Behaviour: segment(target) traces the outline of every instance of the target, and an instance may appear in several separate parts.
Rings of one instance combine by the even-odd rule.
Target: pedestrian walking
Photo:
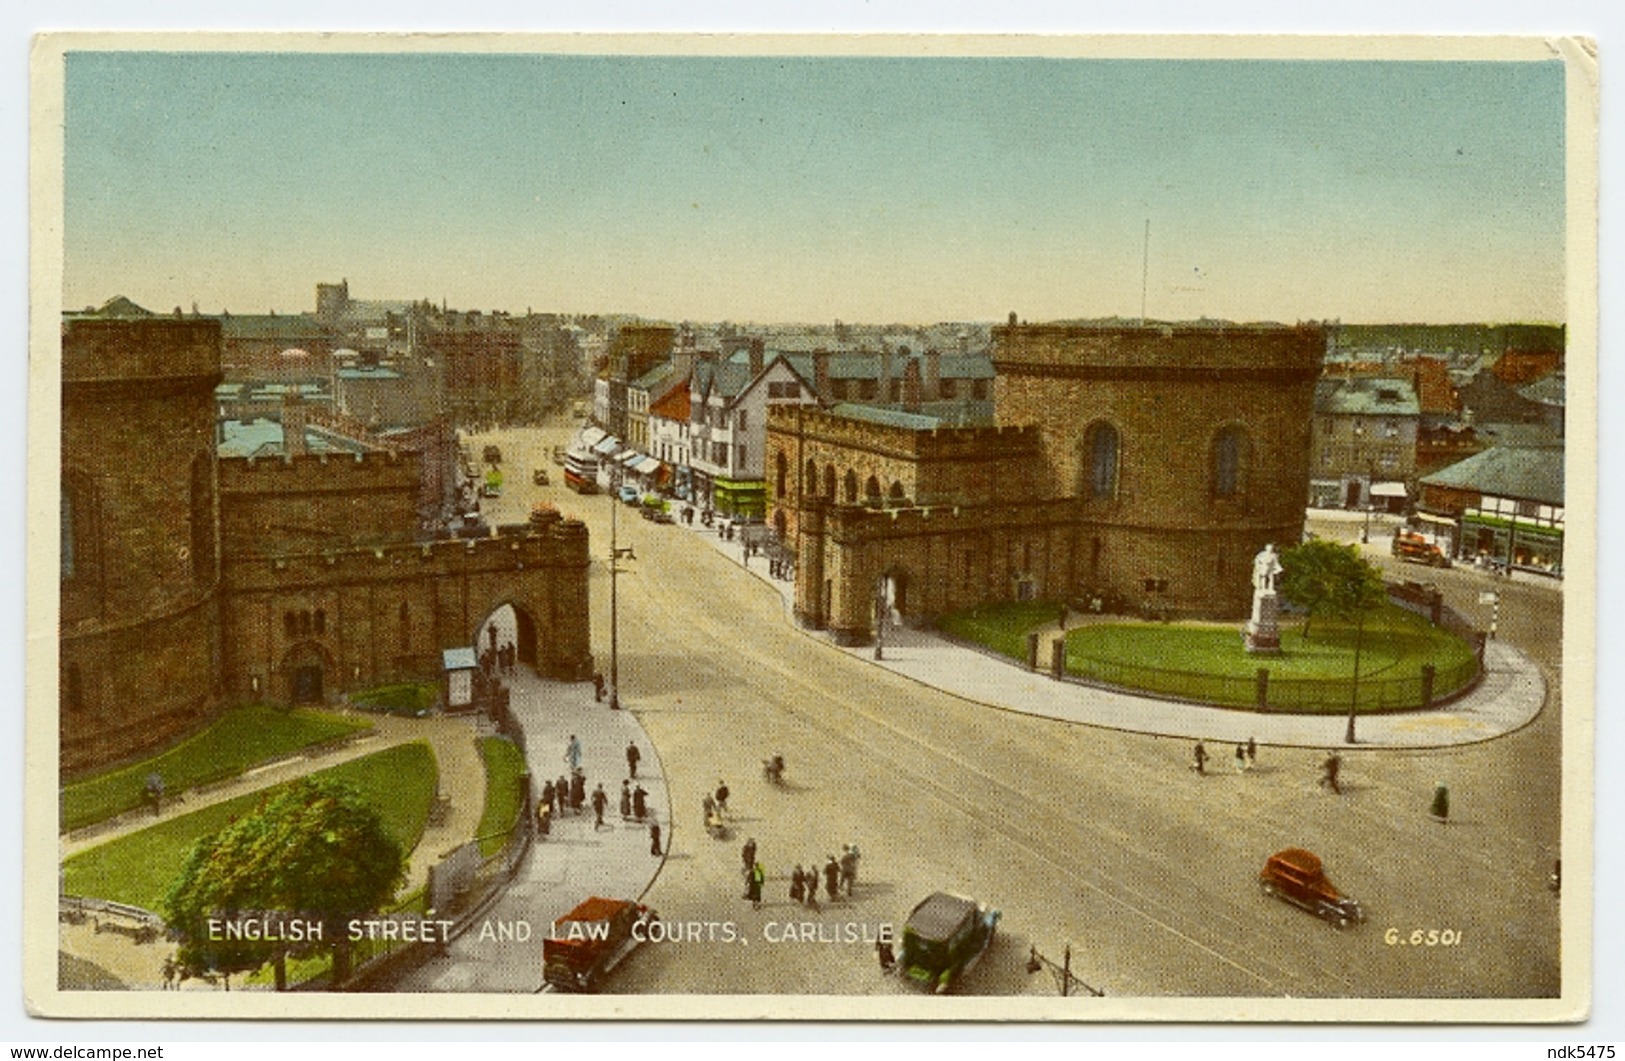
[[[629,742],[626,749],[625,754],[626,760],[628,764],[628,777],[635,779],[637,776],[637,770],[641,757],[640,751],[633,742]]]
[[[551,781],[546,781],[542,789],[540,799],[541,805],[546,807],[550,812],[552,811],[555,797],[554,783]]]
[[[1205,763],[1208,757],[1203,744],[1201,741],[1197,741],[1193,750],[1193,758],[1192,769],[1200,775],[1205,775]]]
[[[569,806],[569,784],[567,778],[561,775],[554,784],[555,813],[562,815]]]
[[[582,757],[582,747],[576,735],[570,734],[564,756],[564,760],[572,773],[580,769]]]
[[[714,796],[717,809],[719,813],[727,813],[727,803],[730,793],[729,789],[725,782],[719,779],[719,783]]]
[[[805,906],[813,910],[819,910],[818,896],[819,884],[818,860],[814,858],[808,862],[804,875],[805,895]]]
[[[628,819],[632,817],[632,797],[629,780],[624,780],[621,789],[619,806],[620,814],[623,819]]]
[[[1341,762],[1340,756],[1334,752],[1329,752],[1327,757],[1321,765],[1322,775],[1319,782],[1320,787],[1329,788],[1336,794],[1341,794],[1339,778]]]
[[[586,800],[586,784],[584,771],[578,769],[574,774],[571,780],[571,798],[572,810],[576,813],[582,813]]]
[[[824,867],[824,882],[828,899],[833,902],[839,896],[840,872],[840,867],[834,855],[827,855]]]
[[[840,878],[842,889],[847,896],[851,897],[856,882],[859,854],[856,844],[843,844],[840,862]]]
[[[743,867],[747,877],[756,861],[757,841],[751,836],[744,844],[741,851]]]
[[[717,815],[717,810],[714,798],[709,793],[703,797],[702,806],[704,820],[708,826]]]
[[[542,802],[537,804],[536,813],[536,833],[538,837],[544,838],[550,834],[552,814],[551,804],[547,802]]]
[[[1247,742],[1246,747],[1247,758],[1249,770],[1256,766],[1257,750],[1257,745],[1255,739],[1250,736]]]
[[[890,974],[896,969],[897,962],[893,948],[887,940],[881,939],[876,942],[877,959],[883,974]]]
[[[657,857],[662,855],[661,838],[661,830],[658,823],[651,823],[649,829],[651,844],[650,854]]]
[[[603,698],[605,690],[605,680],[602,674],[595,672],[592,677],[595,695],[595,701],[601,702]]]
[[[1235,769],[1238,774],[1245,772],[1247,765],[1245,746],[1241,744],[1236,744],[1234,755],[1235,761]]]
[[[633,817],[640,821],[647,817],[647,791],[640,785],[633,789],[632,797]]]
[[[805,877],[803,867],[797,863],[790,874],[790,882],[789,897],[794,904],[799,905],[803,903],[805,887]]]
[[[608,798],[600,782],[595,788],[591,798],[591,802],[595,812],[595,830],[603,826],[604,813],[608,803]]]
[[[765,881],[765,872],[763,866],[758,862],[750,866],[748,879],[749,883],[746,897],[752,902],[753,908],[759,908],[761,904],[763,886]]]

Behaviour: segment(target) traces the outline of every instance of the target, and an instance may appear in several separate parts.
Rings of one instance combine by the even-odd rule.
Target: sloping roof
[[[309,317],[298,314],[254,314],[248,315],[222,314],[217,319],[221,322],[222,339],[293,338],[321,338],[328,334],[327,329]]]
[[[650,416],[677,421],[688,421],[691,415],[690,392],[688,386],[678,386],[651,403],[648,411]]]
[[[1330,415],[1419,416],[1420,409],[1415,390],[1408,380],[1389,378],[1323,378],[1317,381],[1315,395],[1315,413]]]
[[[1566,373],[1561,369],[1519,389],[1518,394],[1528,400],[1537,402],[1543,405],[1560,407],[1566,405]]]
[[[1564,482],[1565,454],[1561,447],[1529,447],[1495,446],[1449,466],[1421,479],[1421,483],[1473,491],[1491,496],[1531,501],[1560,506],[1564,504]]]
[[[831,411],[836,415],[877,424],[913,430],[930,430],[944,425],[942,420],[934,416],[904,411],[899,409],[849,403],[837,404]]]

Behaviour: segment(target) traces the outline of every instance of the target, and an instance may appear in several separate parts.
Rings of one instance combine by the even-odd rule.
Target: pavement
[[[631,709],[614,710],[594,698],[591,683],[549,683],[523,670],[510,678],[512,708],[525,730],[527,759],[536,787],[567,772],[564,754],[571,733],[580,739],[589,792],[601,782],[611,801],[603,827],[596,826],[591,809],[556,820],[549,836],[535,844],[510,884],[448,947],[395,976],[390,989],[411,992],[535,992],[542,987],[541,943],[551,923],[588,895],[639,898],[651,887],[666,858],[651,854],[648,824],[622,820],[618,812],[620,781],[627,776],[626,745],[634,742],[642,753],[638,780],[648,792],[651,817],[661,825],[663,852],[671,844],[672,806],[660,757]],[[899,627],[888,630],[882,660],[873,660],[873,647],[841,648],[823,632],[802,632],[869,664],[993,709],[1122,731],[1232,744],[1252,739],[1265,746],[1344,748],[1346,718],[1262,713],[1150,698],[1064,682],[921,631]],[[441,793],[451,799],[448,817],[429,831],[413,856],[413,881],[419,880],[430,862],[474,833],[483,803],[484,777],[468,722],[454,719],[384,720],[375,735],[320,758],[290,760],[185,799],[188,811],[410,739],[430,739],[441,766]],[[1358,719],[1358,748],[1435,748],[1485,741],[1516,730],[1536,718],[1546,700],[1547,686],[1539,668],[1513,645],[1490,642],[1484,679],[1467,695],[1436,709]],[[93,934],[82,926],[63,926],[62,951],[104,969],[131,986],[157,987],[167,946],[135,944],[123,936]],[[781,593],[790,623],[794,582],[770,578],[766,557],[744,558],[742,547],[697,524],[670,527],[720,551]],[[133,817],[64,838],[63,855],[149,825],[150,819]]]

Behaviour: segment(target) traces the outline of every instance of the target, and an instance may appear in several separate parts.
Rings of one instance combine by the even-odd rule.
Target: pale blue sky
[[[1165,318],[1404,320],[1563,320],[1563,66],[1555,62],[1206,62],[967,58],[929,59],[137,53],[75,52],[67,63],[65,305],[79,307],[121,292],[152,308],[290,312],[312,308],[315,283],[348,277],[354,297],[444,299],[460,307],[623,312],[688,319],[923,321],[1139,314],[1144,223],[1151,220],[1147,312]]]

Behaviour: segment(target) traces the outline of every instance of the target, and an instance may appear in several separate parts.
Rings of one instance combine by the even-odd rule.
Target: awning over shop
[[[593,447],[607,437],[607,433],[599,427],[587,427],[582,429],[578,436],[580,444],[587,447]]]
[[[592,446],[593,452],[598,455],[607,457],[617,452],[621,447],[620,441],[612,436],[607,436]]]
[[[653,475],[659,472],[662,467],[661,462],[649,456],[641,456],[630,465],[631,469],[639,474],[646,475]]]
[[[1453,528],[1456,526],[1456,520],[1451,518],[1419,511],[1415,513],[1415,518],[1420,521]]]
[[[1370,489],[1370,495],[1377,497],[1394,497],[1403,498],[1409,495],[1404,483],[1400,482],[1379,482],[1372,485]]]

